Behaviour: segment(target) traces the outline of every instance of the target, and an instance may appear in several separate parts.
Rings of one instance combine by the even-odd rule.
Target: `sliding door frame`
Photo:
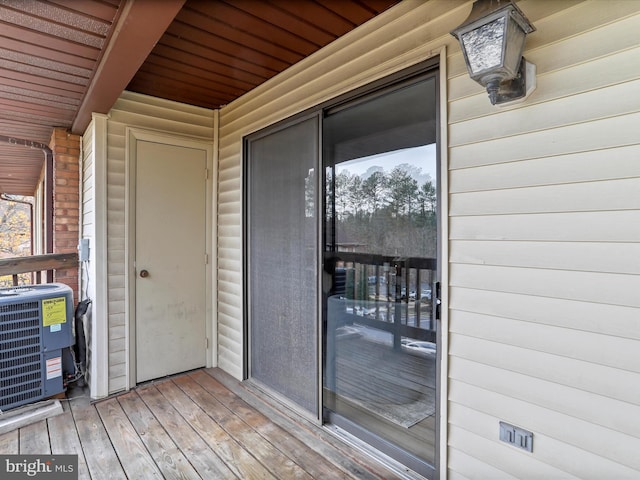
[[[441,83],[446,81],[443,62],[446,58],[445,51],[436,56],[343,94],[244,137],[242,159],[243,223],[242,246],[244,254],[243,269],[243,340],[244,344],[243,379],[255,382],[251,376],[251,323],[250,314],[251,286],[249,281],[251,268],[249,256],[249,203],[250,199],[248,167],[249,143],[314,117],[318,117],[318,148],[315,180],[316,196],[317,241],[316,252],[317,285],[316,326],[318,344],[317,366],[318,404],[317,415],[313,415],[282,395],[265,388],[266,393],[319,425],[325,424],[323,393],[323,310],[322,279],[324,246],[324,203],[326,199],[324,190],[323,147],[323,120],[327,111],[334,111],[361,101],[366,101],[405,82],[409,83],[431,76],[435,77],[436,157],[438,186],[437,191],[437,277],[442,286],[441,316],[437,320],[436,400],[435,455],[434,465],[428,464],[428,472],[423,469],[424,461],[416,463],[409,457],[399,454],[409,467],[419,470],[429,478],[438,478],[441,469],[442,439],[441,410],[446,403],[441,399],[448,394],[442,391],[443,381],[443,344],[443,320],[446,316],[447,284],[447,247],[448,231],[443,219],[447,211],[447,196],[446,165],[442,165],[447,153],[442,151],[446,146],[441,142],[446,141],[446,127],[442,123],[446,118],[446,103],[442,96],[446,86]],[[357,437],[379,450],[400,449],[355,424],[349,430],[359,431]],[[351,421],[345,419],[345,425]],[[257,386],[263,388],[258,381]]]

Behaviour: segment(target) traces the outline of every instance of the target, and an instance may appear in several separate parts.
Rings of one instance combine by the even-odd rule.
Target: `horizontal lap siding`
[[[443,47],[455,43],[448,30],[464,19],[464,1],[407,0],[387,11],[227,106],[220,110],[220,150],[218,196],[218,273],[219,283],[218,310],[220,351],[219,366],[237,378],[242,378],[243,347],[242,206],[242,140],[246,135],[378,79],[438,55]]]
[[[484,91],[467,77],[459,48],[452,49],[448,58],[449,110],[450,343],[449,348],[449,469],[452,478],[604,478],[631,479],[640,477],[640,316],[640,206],[640,46],[640,3],[627,1],[543,2],[524,0],[518,4],[538,29],[527,40],[526,58],[537,65],[537,89],[525,103],[501,108],[491,107]],[[534,450],[531,455],[498,441],[500,419],[534,432]]]
[[[214,111],[129,92],[124,92],[111,110],[108,122],[107,155],[107,223],[109,248],[107,261],[109,344],[108,360],[109,394],[129,388],[127,383],[129,367],[128,325],[126,321],[128,296],[126,290],[126,261],[128,240],[126,236],[127,207],[126,202],[127,175],[126,154],[126,128],[131,127],[175,135],[182,135],[213,142],[214,128]]]

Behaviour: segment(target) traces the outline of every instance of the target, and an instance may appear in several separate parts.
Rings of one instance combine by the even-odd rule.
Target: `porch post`
[[[53,253],[71,253],[76,252],[79,241],[79,204],[80,200],[79,187],[80,136],[73,134],[62,128],[55,128],[52,134],[49,146],[53,153]],[[79,267],[55,271],[54,281],[66,284],[73,289],[75,302],[79,300],[78,282],[79,274]]]

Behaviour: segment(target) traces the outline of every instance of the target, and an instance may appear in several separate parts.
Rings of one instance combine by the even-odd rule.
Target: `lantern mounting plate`
[[[499,83],[497,91],[493,92],[489,91],[489,97],[492,105],[499,105],[507,103],[516,103],[523,100],[531,94],[536,87],[536,66],[528,61],[523,57],[516,77]]]

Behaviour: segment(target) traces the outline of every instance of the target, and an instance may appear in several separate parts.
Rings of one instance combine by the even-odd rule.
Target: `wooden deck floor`
[[[0,454],[79,454],[79,479],[207,479],[278,479],[398,479],[403,477],[331,435],[327,431],[300,418],[288,415],[264,401],[252,391],[216,368],[194,372],[142,386],[128,393],[92,404],[84,395],[64,402],[64,414],[0,435]]]

